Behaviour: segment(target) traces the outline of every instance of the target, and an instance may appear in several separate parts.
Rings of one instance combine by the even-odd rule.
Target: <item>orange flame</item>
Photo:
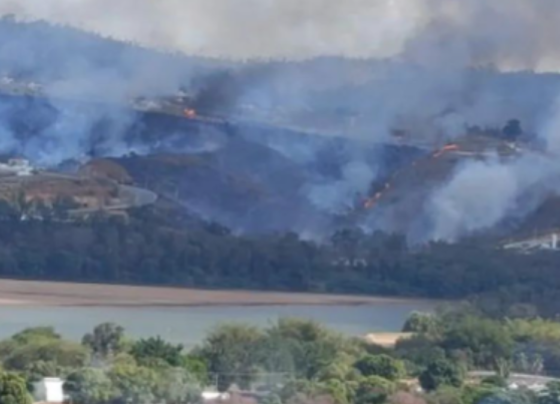
[[[184,112],[184,116],[190,119],[196,118],[197,114],[195,110],[193,109],[185,109]]]
[[[367,199],[364,203],[364,208],[366,209],[370,209],[375,206],[375,205],[383,196],[385,191],[389,190],[391,187],[391,185],[388,181],[384,186],[383,191],[378,191],[380,192],[375,193],[373,197]]]
[[[433,158],[438,158],[440,157],[447,152],[459,150],[459,146],[456,144],[450,144],[443,147],[443,148],[437,151],[433,154]]]

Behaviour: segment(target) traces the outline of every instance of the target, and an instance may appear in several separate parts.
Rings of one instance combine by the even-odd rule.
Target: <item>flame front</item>
[[[393,180],[397,177],[400,172],[400,170],[393,174],[390,180],[384,186],[383,190],[376,193],[371,197],[366,199],[363,205],[365,209],[370,209],[374,207],[383,196],[385,192],[391,189],[392,185],[391,184]],[[436,159],[448,152],[460,150],[459,146],[456,144],[448,144],[443,147],[432,155],[432,159]],[[417,165],[418,161],[414,161],[411,165],[414,167]]]
[[[190,119],[196,118],[197,115],[196,110],[192,109],[185,109],[184,112],[184,116]]]
[[[455,151],[459,150],[459,146],[456,144],[450,144],[443,147],[443,148],[435,152],[432,157],[434,158],[438,158],[440,157],[447,152],[451,151]]]

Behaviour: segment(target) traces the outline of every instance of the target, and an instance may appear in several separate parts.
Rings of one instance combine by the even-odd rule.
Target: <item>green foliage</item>
[[[208,367],[206,363],[200,358],[196,357],[193,355],[186,355],[183,359],[183,366],[186,371],[197,379],[199,383],[204,384],[208,383]]]
[[[335,379],[331,379],[324,382],[321,393],[329,395],[333,400],[335,404],[349,404],[349,396],[350,394],[348,386],[343,380]]]
[[[442,386],[447,386],[460,387],[463,382],[463,372],[457,365],[448,360],[440,359],[429,364],[425,370],[420,374],[419,379],[421,385],[424,390],[431,391],[436,390]]]
[[[374,376],[379,376],[388,380],[395,381],[401,379],[405,374],[405,368],[402,362],[387,355],[368,355],[359,359],[354,365],[365,377]]]
[[[25,379],[12,373],[2,372],[0,374],[0,404],[31,404],[32,400],[27,390]]]
[[[452,326],[446,332],[444,337],[443,346],[449,351],[463,351],[467,353],[475,366],[485,369],[491,369],[495,368],[500,364],[500,360],[508,360],[512,358],[514,342],[512,337],[506,328],[498,322],[473,316],[468,316]]]
[[[497,375],[491,376],[485,378],[480,382],[484,385],[485,385],[502,388],[506,388],[507,386],[507,379],[502,376],[498,374]]]
[[[395,391],[395,385],[388,380],[378,376],[370,376],[362,379],[358,384],[355,395],[355,404],[382,404],[386,402],[389,395]]]
[[[197,354],[207,363],[209,372],[219,376],[218,383],[218,387],[220,391],[225,391],[233,382],[243,388],[248,388],[250,384],[255,378],[262,358],[260,349],[263,339],[263,334],[257,328],[249,326],[232,324],[218,327],[208,335],[203,345]]]
[[[50,328],[36,328],[25,330],[15,335],[10,339],[0,343],[0,354],[6,369],[23,371],[31,369],[32,364],[41,362],[50,364],[50,366],[65,367],[79,367],[84,365],[89,357],[87,349],[80,345],[72,342],[63,340]]]
[[[549,321],[539,318],[527,320],[523,319],[508,320],[505,324],[505,327],[515,340],[522,341],[537,341],[540,343],[560,343],[560,323],[552,321]]]
[[[122,350],[124,341],[124,328],[114,323],[104,323],[95,327],[92,333],[89,333],[84,336],[82,340],[82,344],[89,347],[95,355],[102,358],[106,358],[119,352]]]
[[[154,284],[178,284],[203,287],[256,288],[263,290],[300,290],[416,296],[455,299],[477,296],[476,303],[484,312],[497,316],[512,314],[510,308],[515,307],[522,317],[540,315],[552,318],[560,309],[560,301],[554,297],[560,288],[560,278],[555,275],[560,262],[560,255],[522,255],[489,247],[488,240],[470,240],[454,244],[434,243],[421,249],[409,249],[403,237],[377,233],[369,235],[354,231],[342,231],[333,236],[332,242],[319,245],[303,240],[292,234],[277,234],[264,237],[238,236],[214,225],[200,223],[194,226],[192,220],[176,213],[170,214],[149,208],[134,210],[128,222],[100,215],[82,222],[72,222],[64,220],[19,220],[19,215],[3,210],[0,205],[0,242],[1,246],[0,276],[7,277],[103,282],[126,282]],[[406,325],[406,329],[429,330],[432,326],[428,319],[418,315]],[[348,267],[345,262],[359,263]],[[525,268],[533,268],[529,274]]]
[[[142,365],[154,365],[158,362],[177,367],[183,365],[184,359],[182,353],[183,349],[183,345],[174,345],[166,342],[159,336],[155,338],[141,339],[133,344],[130,350],[131,355],[135,358],[138,363]]]
[[[402,330],[404,332],[412,332],[417,333],[432,334],[438,331],[437,317],[430,313],[413,312],[407,319],[404,324]]]
[[[32,382],[37,381],[45,377],[62,376],[66,374],[68,368],[59,365],[55,362],[51,361],[34,361],[27,365],[24,371],[26,378],[28,382]]]
[[[159,402],[167,404],[193,404],[199,402],[200,400],[201,389],[199,381],[191,374],[185,370],[180,368],[169,368],[159,375],[159,380],[156,384],[155,389],[155,395]]]
[[[11,339],[19,344],[26,344],[40,341],[51,340],[60,340],[61,336],[55,331],[53,327],[35,327],[33,328],[28,328],[18,333],[13,335]]]
[[[406,361],[409,373],[416,375],[429,364],[439,359],[445,359],[445,350],[439,346],[439,341],[422,334],[414,335],[412,337],[399,340],[396,344],[395,351],[398,356]]]
[[[464,400],[463,391],[458,388],[450,386],[442,386],[434,391],[428,392],[430,393],[426,396],[428,404],[465,404]]]
[[[103,404],[110,403],[117,398],[118,393],[114,388],[111,380],[103,369],[83,368],[72,373],[68,376],[64,385],[65,392],[69,395],[73,402],[84,404]]]
[[[291,369],[297,376],[312,379],[324,369],[336,361],[345,348],[343,339],[338,335],[328,330],[316,322],[297,319],[280,319],[277,324],[267,330],[265,351],[268,359],[265,359],[265,369],[272,371],[287,371]],[[278,367],[270,363],[272,358],[276,358],[276,364],[281,363]]]
[[[156,393],[159,380],[157,372],[152,369],[140,366],[130,365],[116,365],[107,373],[115,392],[117,398],[116,402],[126,404],[153,404],[156,399]]]

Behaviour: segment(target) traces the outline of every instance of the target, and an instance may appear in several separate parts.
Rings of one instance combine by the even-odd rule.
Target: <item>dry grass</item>
[[[153,306],[175,306],[248,305],[352,305],[385,303],[400,304],[408,304],[412,301],[404,299],[360,296],[328,295],[304,293],[292,293],[204,290],[180,288],[150,287],[69,283],[30,281],[0,280],[0,305],[15,305],[80,306],[128,306],[132,307]]]

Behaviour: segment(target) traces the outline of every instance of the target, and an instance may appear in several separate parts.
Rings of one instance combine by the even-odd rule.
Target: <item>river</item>
[[[75,340],[80,340],[82,336],[97,324],[104,322],[115,322],[125,327],[128,335],[136,338],[160,335],[164,339],[190,347],[200,342],[208,331],[219,324],[226,322],[240,322],[262,327],[270,324],[279,318],[286,317],[295,317],[316,320],[332,329],[351,336],[358,336],[381,331],[392,332],[399,331],[408,315],[414,310],[429,311],[434,309],[435,303],[417,301],[407,302],[383,302],[367,305],[295,306],[240,306],[174,307],[153,307],[123,308],[101,307],[62,307],[10,306],[0,307],[0,338],[5,338],[27,327],[42,326],[52,326],[65,337]]]

